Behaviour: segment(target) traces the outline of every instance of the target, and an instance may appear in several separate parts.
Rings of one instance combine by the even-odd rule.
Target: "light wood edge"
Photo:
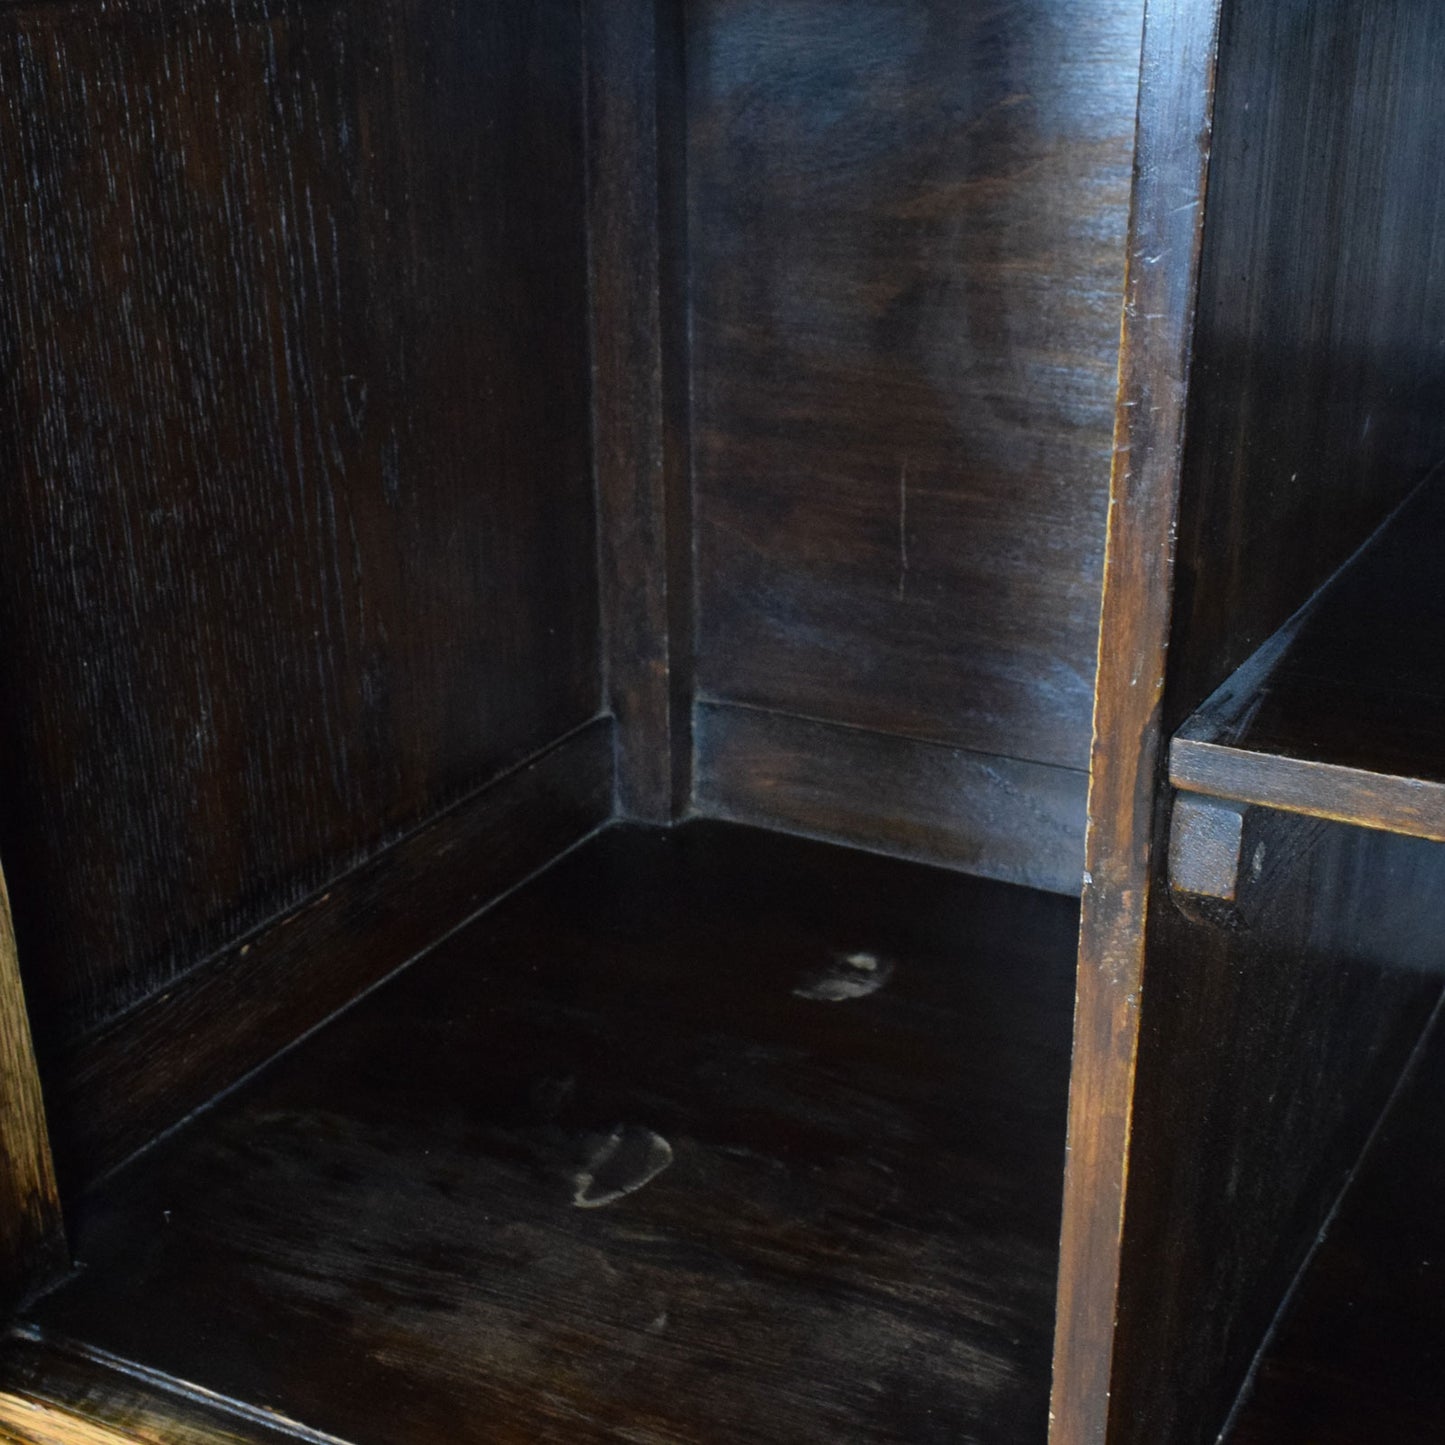
[[[77,1342],[43,1337],[22,1326],[9,1336],[0,1357],[0,1440],[30,1445],[224,1445],[349,1445],[348,1441],[314,1430],[269,1409],[253,1407]]]
[[[0,1273],[8,1297],[0,1306],[16,1304],[20,1295],[44,1283],[66,1265],[63,1224],[46,1117],[21,978],[11,911],[4,875],[0,869],[0,1171],[0,1207],[9,1215],[0,1225],[0,1235],[12,1257],[0,1261]]]
[[[146,1421],[123,1427],[101,1421],[54,1402],[12,1391],[0,1391],[0,1441],[7,1445],[273,1445],[279,1436],[274,1432],[252,1435],[234,1426],[213,1429],[190,1420],[173,1417],[157,1407],[148,1410]]]
[[[162,1438],[154,1435],[140,1436],[98,1423],[64,1408],[8,1391],[0,1391],[0,1440],[10,1445],[148,1445]],[[220,1437],[204,1437],[177,1429],[166,1438],[167,1445],[211,1445]]]
[[[1049,1439],[1052,1445],[1104,1445],[1109,1433],[1113,1358],[1143,977],[1145,927],[1154,851],[1155,805],[1160,769],[1160,725],[1191,337],[1199,270],[1221,0],[1146,0],[1098,661],[1074,1037]]]
[[[1177,736],[1170,747],[1170,783],[1179,790],[1370,829],[1439,842],[1445,841],[1445,784],[1428,780],[1382,774],[1340,765],[1268,754]]]

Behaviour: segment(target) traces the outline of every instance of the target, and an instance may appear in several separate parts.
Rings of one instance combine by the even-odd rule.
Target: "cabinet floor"
[[[79,1272],[29,1312],[32,1330],[363,1445],[475,1442],[892,1441],[1042,1445],[1046,1424],[1078,910],[1073,900],[780,835],[710,822],[665,831],[619,826],[600,834],[81,1200],[70,1219]]]

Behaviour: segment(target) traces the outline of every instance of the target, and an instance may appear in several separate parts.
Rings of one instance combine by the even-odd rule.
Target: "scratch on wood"
[[[907,494],[908,460],[906,454],[901,462],[899,481],[899,573],[897,587],[897,595],[900,601],[905,595],[909,566],[907,528]]]

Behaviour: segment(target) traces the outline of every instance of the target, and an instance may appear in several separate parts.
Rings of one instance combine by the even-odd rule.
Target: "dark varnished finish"
[[[1085,767],[1143,0],[1010,0],[983,6],[936,0],[880,5],[871,0],[706,0],[688,6],[689,162],[701,695],[1036,762]]]
[[[587,0],[583,7],[587,42],[590,246],[594,364],[594,423],[599,515],[603,633],[609,704],[617,720],[617,803],[623,816],[666,824],[684,811],[690,786],[693,625],[691,491],[689,478],[682,0]]]
[[[1438,124],[1440,75],[1445,63],[1445,8],[1415,0],[1284,0],[1266,5],[1230,0],[1222,33],[1217,137],[1201,283],[1178,552],[1174,636],[1166,725],[1173,730],[1306,601],[1444,454],[1445,286],[1441,282],[1445,228],[1445,133]]]
[[[1160,750],[1159,714],[1168,630],[1172,551],[1211,115],[1217,8],[1213,0],[1150,0],[1145,25],[1135,166],[1094,717],[1083,898],[1053,1386],[1053,1445],[1097,1445],[1116,1436],[1110,1410],[1128,1409],[1110,1388],[1144,966],[1144,932],[1155,853],[1155,789]]]
[[[1078,896],[1087,776],[1072,770],[973,753],[863,729],[846,728],[757,709],[703,703],[697,710],[695,734],[697,751],[694,806],[701,815],[772,827],[966,870],[973,873]]]
[[[1170,774],[1173,785],[1445,842],[1445,588],[1441,584],[1441,547],[1445,534],[1445,474],[1428,481],[1320,597],[1226,682],[1188,721],[1171,745]]]
[[[46,1118],[19,969],[5,878],[0,872],[0,1311],[12,1310],[29,1291],[52,1280],[66,1266],[67,1256],[59,1197]]]
[[[122,2],[6,5],[0,13],[0,376],[0,735],[1,834],[41,1056],[171,984],[184,970],[599,711],[597,568],[591,468],[581,14],[575,0],[414,7],[389,0]]]
[[[1445,15],[1415,2],[1257,5],[1231,0],[1222,27],[1206,239],[1178,519],[1177,584],[1161,713],[1167,731],[1179,724],[1341,564],[1437,458],[1445,419],[1438,405],[1443,272],[1429,259],[1440,234],[1439,133],[1423,121],[1438,89]],[[1138,995],[1140,1052],[1128,1123],[1130,1139],[1111,1403],[1111,1445],[1195,1445],[1212,1439],[1294,1272],[1326,1215],[1439,991],[1437,967],[1441,878],[1435,845],[1332,826],[1282,875],[1246,930],[1188,922],[1168,900],[1163,842],[1168,800],[1151,766],[1129,807],[1135,833],[1160,841],[1150,865],[1129,875],[1133,943],[1147,915],[1147,965],[1124,988]]]
[[[51,1110],[67,1184],[76,1187],[93,1180],[289,1045],[606,822],[612,809],[613,724],[600,719],[451,809],[249,937],[241,940],[132,1012],[74,1045],[57,1063]]]
[[[1321,823],[1311,840],[1262,880],[1268,896],[1248,900],[1249,912],[1232,927],[1192,921],[1157,885],[1151,916],[1112,1387],[1119,1406],[1112,1438],[1124,1445],[1205,1445],[1216,1438],[1271,1320],[1326,1218],[1442,992],[1445,964],[1445,852],[1429,842]]]
[[[1445,1430],[1445,1155],[1441,1145],[1441,1121],[1445,1116],[1445,1036],[1436,1025],[1419,1066],[1391,1108],[1263,1358],[1228,1439],[1229,1445],[1356,1445],[1365,1440],[1389,1441],[1391,1445],[1436,1445]]]
[[[88,1267],[34,1312],[38,1326],[359,1442],[806,1440],[1029,1443],[1044,1437],[1076,906],[1068,900],[806,841],[708,823],[668,833],[615,829],[583,848],[88,1198],[77,1212],[76,1250]],[[571,1205],[589,1140],[621,1126],[667,1139],[673,1162],[648,1184],[602,1209]],[[883,986],[842,1002],[799,996],[839,973]],[[860,951],[874,956],[871,970],[839,961]]]

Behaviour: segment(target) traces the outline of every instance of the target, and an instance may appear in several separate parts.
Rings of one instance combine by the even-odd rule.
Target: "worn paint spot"
[[[892,975],[894,964],[890,961],[870,952],[854,952],[845,954],[836,954],[828,967],[811,976],[793,990],[794,996],[815,1001],[837,1002],[863,998],[876,992],[886,984]]]
[[[598,1137],[590,1147],[585,1165],[573,1177],[573,1205],[583,1208],[603,1207],[641,1188],[655,1178],[673,1162],[674,1154],[668,1141],[650,1129],[634,1125],[619,1125],[607,1135]]]

